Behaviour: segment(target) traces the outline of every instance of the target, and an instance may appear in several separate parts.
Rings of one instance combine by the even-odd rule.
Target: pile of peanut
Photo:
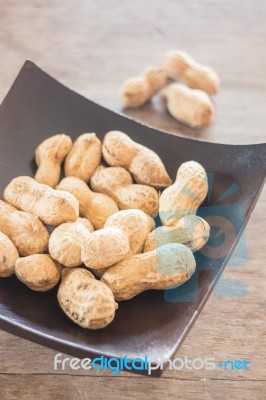
[[[160,91],[163,98],[165,99],[168,112],[177,120],[193,128],[199,128],[210,124],[214,118],[214,106],[210,96],[216,94],[219,89],[219,78],[216,72],[211,68],[195,61],[191,56],[184,52],[179,50],[174,50],[167,53],[164,58],[161,67],[151,67],[144,71],[141,76],[128,79],[122,86],[120,95],[124,107],[137,108],[144,104],[155,94]],[[171,83],[167,82],[171,79]]]
[[[60,282],[57,296],[60,307],[71,320],[82,327],[92,329],[104,328],[113,320],[118,306],[117,301],[127,300],[148,289],[162,290],[178,286],[189,280],[195,271],[196,265],[193,253],[201,248],[209,239],[209,227],[206,221],[196,215],[198,208],[206,196],[208,189],[206,172],[200,164],[194,161],[185,162],[179,166],[175,183],[171,180],[159,156],[153,151],[134,141],[125,133],[118,131],[111,131],[106,134],[102,143],[95,133],[85,133],[78,137],[73,144],[69,135],[59,134],[48,138],[37,147],[35,154],[37,170],[34,178],[27,176],[16,177],[7,186],[0,201],[0,277],[9,277],[14,273],[19,280],[33,290],[43,292],[52,289]],[[155,228],[154,217],[159,214],[163,226]],[[62,169],[65,177],[60,181]],[[46,227],[53,227],[52,234]],[[103,158],[107,166],[101,164]]]

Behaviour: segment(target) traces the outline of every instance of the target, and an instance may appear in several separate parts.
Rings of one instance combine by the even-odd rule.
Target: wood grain
[[[252,398],[258,400],[264,399],[261,395],[261,387],[260,382],[255,382],[247,381],[243,382],[216,380],[200,381],[196,381],[192,379],[184,380],[169,378],[164,378],[164,383],[155,381],[151,378],[144,378],[140,379],[135,377],[128,379],[123,378],[80,376],[75,377],[66,375],[59,377],[53,375],[13,376],[2,377],[0,391],[1,399],[12,400],[17,399],[21,400],[36,399],[49,400],[53,399],[64,400],[71,400],[75,399],[86,400],[92,399],[105,400],[110,398],[120,400],[128,398],[141,398],[145,400],[151,400],[160,398],[182,400],[186,398],[196,400],[214,400],[212,399],[222,400],[225,398],[223,394],[225,390],[232,399],[239,400]]]
[[[160,128],[203,140],[231,143],[256,143],[265,141],[266,109],[266,54],[264,50],[266,39],[266,3],[262,0],[230,2],[226,0],[215,2],[203,0],[189,2],[165,0],[130,1],[108,0],[38,0],[0,0],[0,51],[2,56],[0,66],[0,98],[3,99],[16,75],[26,58],[30,58],[61,81],[87,97],[111,109],[121,112],[118,91],[124,79],[136,75],[149,65],[160,64],[163,53],[172,48],[181,48],[193,54],[197,59],[214,67],[221,76],[222,86],[220,93],[214,98],[216,109],[216,119],[213,125],[203,130],[192,130],[177,122],[168,115],[159,96],[138,111],[124,111],[132,117]],[[248,251],[247,265],[227,267],[223,279],[237,279],[246,284],[248,294],[243,297],[220,298],[212,295],[199,318],[176,356],[181,358],[210,357],[220,360],[245,358],[250,361],[250,371],[199,370],[165,371],[163,377],[158,379],[122,372],[115,376],[109,371],[92,372],[53,371],[53,359],[56,352],[1,331],[0,336],[0,398],[4,400],[30,399],[124,399],[128,397],[150,399],[228,399],[265,399],[266,363],[265,307],[265,256],[266,190],[263,191],[245,232]]]

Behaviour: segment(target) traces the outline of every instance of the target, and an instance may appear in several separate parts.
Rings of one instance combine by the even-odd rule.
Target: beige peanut
[[[159,196],[157,190],[147,185],[134,184],[130,173],[125,169],[121,167],[109,167],[99,166],[91,178],[90,184],[94,191],[103,193],[113,198],[121,210],[126,209],[139,209],[151,216],[158,214],[159,202]]]
[[[142,75],[143,76],[135,77],[131,78],[125,81],[121,88],[120,95],[124,107],[137,108],[141,106],[145,103],[157,92],[165,85],[166,80],[166,76],[165,71],[161,68],[155,68],[151,67],[146,69]]]
[[[71,194],[69,192],[56,190],[46,185],[37,182],[32,178],[25,176],[21,176],[12,180],[6,188],[4,192],[4,199],[12,205],[21,210],[32,213],[39,217],[45,224],[52,225],[60,225],[61,223],[75,221],[79,214],[79,204],[77,199]]]
[[[163,245],[169,243],[180,243],[185,245],[193,252],[197,251],[205,245],[209,238],[210,230],[209,224],[202,218],[195,215],[189,215],[182,218],[173,226],[162,226],[157,228],[148,235],[146,239],[144,248],[144,252],[150,251]]]
[[[84,181],[88,182],[91,176],[100,162],[101,158],[101,142],[95,133],[85,133],[78,137],[74,143],[71,150],[66,158],[65,163],[65,176],[74,176]]]
[[[174,50],[167,53],[164,58],[163,65],[166,71],[167,75],[171,78],[179,80],[184,82],[185,84],[194,89],[199,89],[211,95],[216,94],[219,88],[219,78],[216,72],[211,68],[207,66],[201,64],[195,61],[191,56],[184,52],[179,50]]]
[[[208,182],[206,172],[203,166],[197,162],[193,161],[189,161],[182,164],[178,169],[175,183],[163,191],[160,197],[159,213],[163,225],[168,226],[175,225],[179,219],[187,215],[195,215],[198,208],[205,198],[208,191]]]
[[[84,218],[78,218],[76,222],[65,223],[57,227],[52,233],[49,240],[49,252],[52,258],[57,261],[61,264],[66,267],[77,267],[82,264],[81,257],[81,252],[82,238],[90,233],[94,231],[93,227],[91,223],[88,219]]]
[[[169,186],[172,182],[162,162],[162,161],[156,153],[146,147],[134,142],[129,136],[122,132],[118,131],[109,131],[104,137],[102,150],[105,161],[110,165],[123,167],[130,171],[137,183],[152,186],[159,189]]]
[[[70,136],[63,134],[59,134],[48,138],[39,145],[36,150],[35,155],[35,160],[38,168],[35,175],[35,180],[48,186],[55,187],[59,180],[61,172],[61,165],[65,158],[69,152],[72,146],[72,141]]]
[[[118,304],[115,302],[113,294],[107,285],[95,279],[91,273],[81,268],[75,268],[62,275],[62,281],[59,288],[57,297],[60,306],[66,315],[74,322],[83,328],[92,329],[100,329],[105,327],[111,323],[114,318],[116,309],[118,308]]]
[[[93,232],[84,239],[81,254],[81,258],[84,264],[88,267],[94,269],[109,267],[124,258],[142,251],[145,240],[150,230],[150,223],[145,213],[139,210],[134,209],[132,210],[123,210],[116,213],[109,217],[103,229]]]
[[[100,281],[104,283],[112,290],[116,301],[127,300],[146,290],[153,289],[162,290],[178,286],[186,282],[194,273],[196,266],[194,257],[190,249],[182,244],[172,243],[159,247],[158,249],[145,253],[136,255],[130,258],[126,259],[107,269]]]
[[[1,200],[0,201],[0,229],[14,244],[21,256],[26,256],[38,253],[42,253],[46,251],[48,247],[49,233],[45,227],[37,216],[27,212],[20,211],[11,205]]]
[[[51,289],[59,282],[62,268],[60,264],[53,260],[49,255],[45,254],[37,254],[17,259],[15,265],[15,273],[18,279],[32,290],[44,292]]]
[[[209,125],[213,121],[214,117],[214,107],[212,102],[208,95],[204,91],[189,88],[180,83],[172,83],[165,87],[162,94],[166,101],[167,108],[169,112],[173,117],[181,122],[190,126],[194,128],[198,128],[203,127]]]
[[[105,194],[92,192],[86,183],[80,179],[75,177],[65,177],[59,184],[56,188],[57,189],[69,192],[77,198],[79,205],[80,215],[90,220],[95,228],[96,229],[104,228],[103,227],[106,221],[111,215],[115,213],[119,210],[117,205],[115,201],[110,197]]]
[[[19,256],[18,252],[12,241],[3,233],[0,230],[0,277],[7,277],[11,276],[14,272],[15,268],[15,263]]]

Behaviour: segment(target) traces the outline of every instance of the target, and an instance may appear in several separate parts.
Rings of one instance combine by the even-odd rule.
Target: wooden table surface
[[[214,99],[216,107],[216,119],[211,127],[194,131],[179,124],[166,113],[159,97],[139,110],[128,112],[130,116],[160,128],[203,140],[231,143],[257,143],[265,141],[266,115],[266,51],[266,2],[262,0],[225,0],[215,1],[155,0],[0,0],[0,98],[3,99],[25,59],[30,58],[65,84],[89,98],[116,111],[121,111],[118,95],[119,88],[124,79],[136,75],[148,65],[159,64],[164,53],[171,48],[180,48],[189,52],[197,59],[214,67],[221,76],[221,91]],[[220,298],[213,294],[176,356],[183,358],[213,357],[217,360],[235,359],[246,359],[250,361],[250,371],[198,370],[166,371],[161,378],[150,378],[122,372],[115,376],[108,372],[81,373],[69,370],[57,372],[53,368],[53,359],[56,352],[0,330],[0,398],[4,400],[23,399],[118,399],[132,398],[155,399],[265,399],[266,363],[265,308],[266,303],[265,286],[265,258],[266,190],[263,191],[245,232],[248,252],[248,260],[245,266],[236,265],[226,269],[222,279],[239,279],[247,286],[247,294],[243,297]]]

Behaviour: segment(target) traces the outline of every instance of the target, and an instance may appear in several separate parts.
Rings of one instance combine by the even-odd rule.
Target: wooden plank
[[[21,400],[36,399],[49,400],[53,399],[64,400],[86,400],[93,399],[102,400],[111,399],[122,400],[127,398],[134,399],[141,398],[145,400],[169,399],[181,400],[185,399],[202,400],[224,400],[229,399],[240,400],[252,398],[258,400],[264,400],[265,396],[263,395],[261,382],[247,381],[241,381],[240,385],[238,381],[220,380],[178,380],[167,378],[163,380],[142,377],[138,378],[125,379],[121,378],[106,378],[98,377],[97,379],[89,376],[71,376],[65,375],[60,377],[47,375],[31,376],[12,375],[8,376],[0,377],[0,395],[2,400],[13,400],[17,399]]]

